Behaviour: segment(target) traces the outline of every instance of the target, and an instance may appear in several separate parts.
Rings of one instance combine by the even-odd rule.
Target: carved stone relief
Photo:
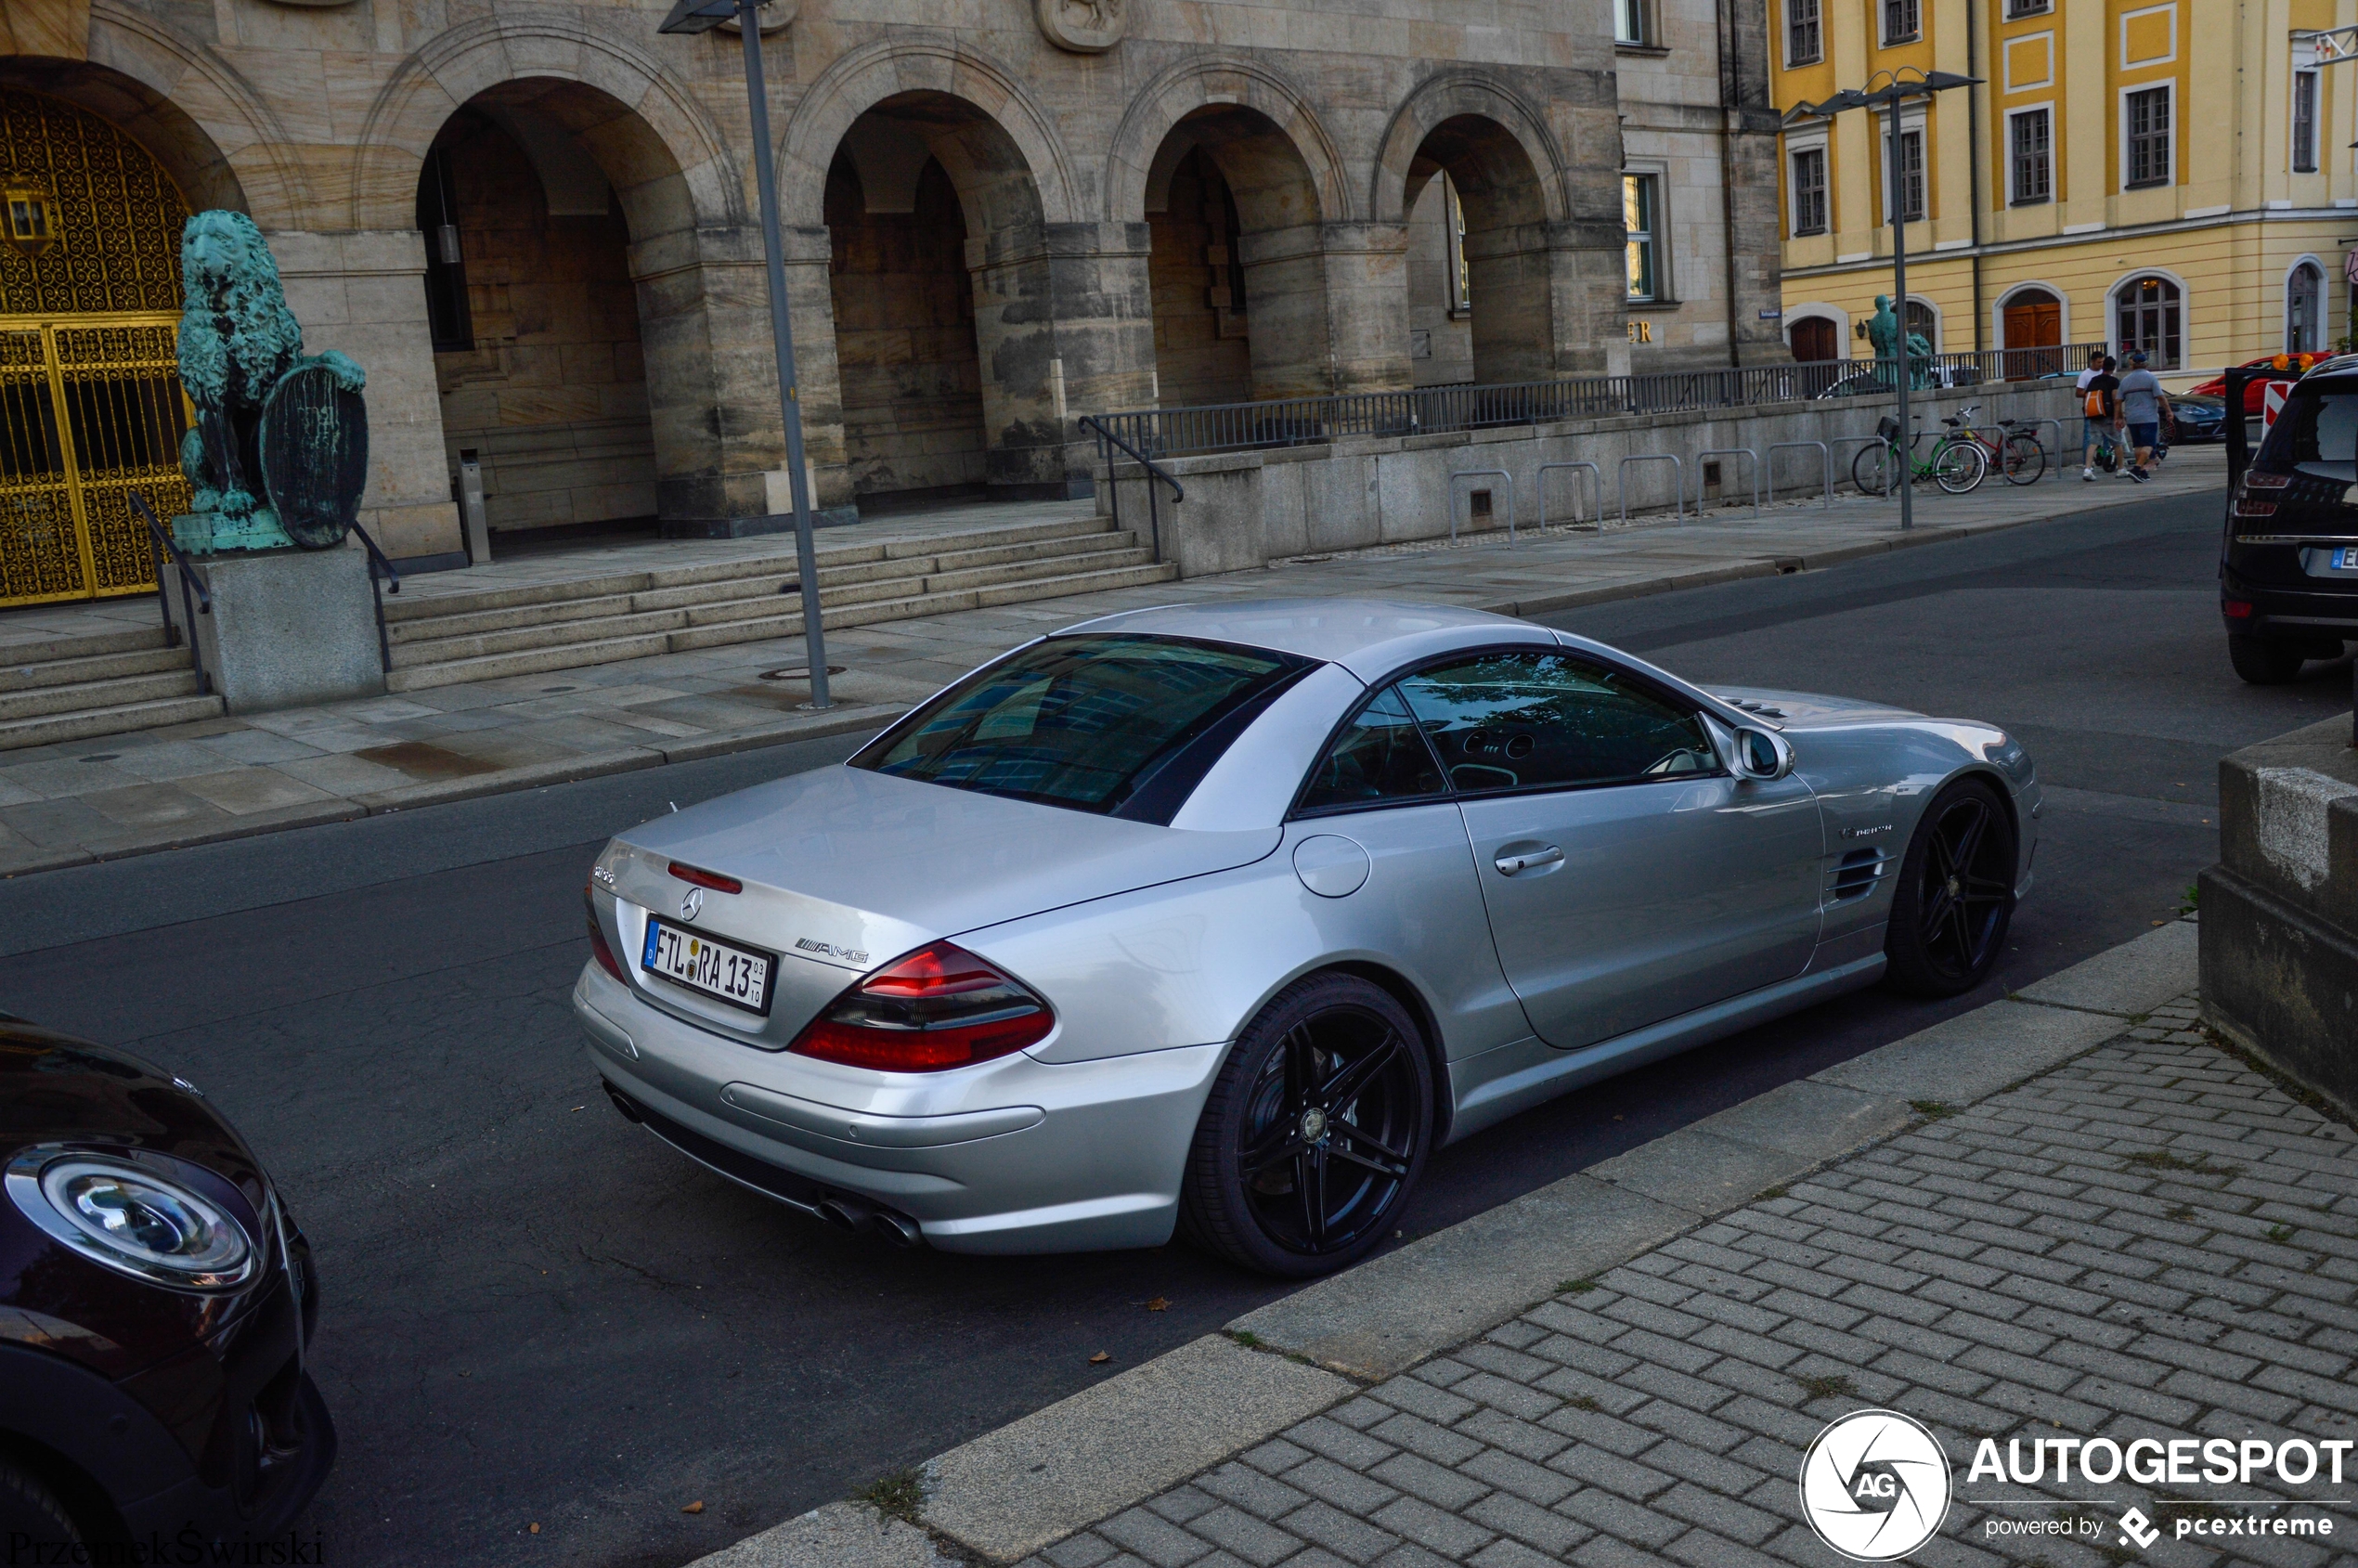
[[[1129,0],[1035,0],[1038,23],[1043,34],[1056,45],[1073,52],[1101,53],[1114,46],[1123,36]]]

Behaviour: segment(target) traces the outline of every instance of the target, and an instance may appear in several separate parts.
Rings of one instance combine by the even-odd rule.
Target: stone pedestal
[[[198,614],[186,625],[178,573],[167,569],[163,596],[169,616],[186,636],[192,636],[208,677],[233,715],[384,694],[385,686],[366,553],[356,547],[319,551],[288,550],[190,557],[190,564],[211,597],[211,614]]]

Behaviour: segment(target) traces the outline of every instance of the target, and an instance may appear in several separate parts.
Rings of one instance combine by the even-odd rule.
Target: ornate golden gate
[[[154,587],[152,552],[144,525],[128,506],[128,492],[139,489],[162,516],[186,508],[189,497],[176,454],[190,414],[176,376],[177,245],[188,205],[151,157],[123,133],[75,105],[0,86],[0,605],[139,592]]]

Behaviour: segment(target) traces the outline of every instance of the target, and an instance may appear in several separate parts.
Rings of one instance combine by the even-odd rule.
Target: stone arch
[[[1569,215],[1561,161],[1536,113],[1509,90],[1477,72],[1451,71],[1426,79],[1395,111],[1381,146],[1368,201],[1380,222],[1409,223],[1416,263],[1409,270],[1425,287],[1402,314],[1409,331],[1428,334],[1428,360],[1462,367],[1473,382],[1491,384],[1546,379],[1557,373],[1558,331],[1555,241],[1549,231]],[[1433,266],[1435,244],[1447,246],[1446,267]],[[1444,174],[1454,214],[1436,187]]]
[[[310,195],[300,172],[281,152],[292,138],[266,102],[211,50],[188,43],[119,0],[93,0],[87,60],[9,57],[0,59],[0,80],[76,103],[124,131],[158,160],[195,210],[219,208],[245,212],[266,230],[303,227]]]
[[[1292,217],[1294,223],[1350,221],[1355,214],[1342,159],[1303,92],[1263,64],[1238,56],[1214,54],[1196,58],[1166,70],[1138,93],[1115,132],[1106,163],[1103,215],[1110,222],[1138,222],[1146,215],[1148,188],[1160,155],[1183,121],[1206,113],[1236,109],[1250,112],[1235,118],[1260,120],[1298,161],[1311,209]]]
[[[802,96],[784,130],[779,172],[782,221],[792,226],[815,227],[823,224],[826,181],[836,152],[861,115],[881,108],[928,118],[939,129],[926,139],[958,188],[977,228],[998,228],[1025,222],[1069,223],[1080,215],[1075,175],[1049,114],[1012,69],[947,34],[896,38],[853,50],[834,62]]]
[[[1497,187],[1497,201],[1511,204],[1511,222],[1563,222],[1573,217],[1561,154],[1538,112],[1510,89],[1475,71],[1442,71],[1421,82],[1395,111],[1384,133],[1368,195],[1369,212],[1377,221],[1404,222],[1417,191],[1440,165],[1437,162],[1418,176],[1419,155],[1437,133],[1473,167],[1481,168]],[[1458,181],[1470,206],[1477,197],[1468,179]]]
[[[731,145],[687,84],[646,52],[569,15],[538,12],[481,19],[439,32],[398,67],[370,107],[356,153],[351,224],[357,229],[407,229],[414,223],[414,196],[421,167],[438,133],[460,106],[493,89],[535,79],[577,84],[587,92],[567,96],[570,129],[600,162],[623,201],[635,242],[698,227],[736,228],[747,223],[747,192]]]

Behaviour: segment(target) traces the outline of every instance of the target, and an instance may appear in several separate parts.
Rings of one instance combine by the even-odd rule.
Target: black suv
[[[2320,364],[2290,388],[2281,411],[2231,494],[2221,572],[2222,605],[2234,668],[2248,682],[2275,685],[2296,680],[2305,660],[2337,658],[2346,640],[2358,640],[2358,357],[2344,356]]]

